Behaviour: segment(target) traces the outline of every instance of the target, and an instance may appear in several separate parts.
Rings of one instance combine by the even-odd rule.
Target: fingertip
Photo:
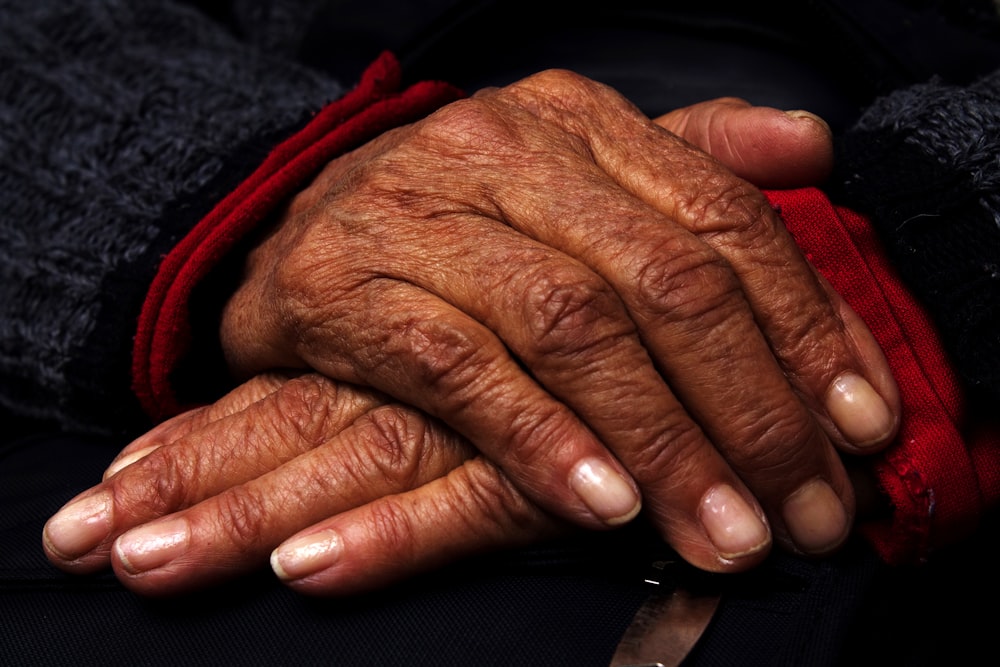
[[[191,524],[183,517],[176,517],[157,521],[136,527],[123,534],[116,540],[113,548],[116,562],[127,575],[139,575],[164,567],[187,553],[193,541]]]
[[[102,481],[106,481],[128,466],[144,458],[156,450],[162,445],[153,445],[127,454],[116,459],[112,463],[103,474]]]
[[[833,169],[834,156],[832,131],[826,121],[815,114],[804,110],[782,111],[760,107],[754,107],[740,112],[752,117],[766,129],[761,129],[761,154],[748,154],[757,161],[755,178],[750,180],[759,187],[779,189],[819,185],[826,181]],[[752,121],[748,120],[746,124],[750,126]]]
[[[270,557],[270,565],[275,574],[286,583],[303,579],[334,566],[342,557],[344,549],[342,537],[336,532],[328,529],[319,532],[293,538],[274,549]]]
[[[783,520],[794,549],[800,553],[817,556],[828,554],[839,548],[847,538],[851,527],[851,515],[843,500],[828,482],[817,477],[803,484],[784,500],[781,511]]]
[[[842,371],[830,382],[825,395],[825,410],[851,453],[864,455],[879,451],[894,441],[902,421],[902,401],[898,385],[886,356],[868,325],[829,284],[824,281],[829,294],[833,295],[854,358],[845,362],[854,369]]]
[[[784,112],[786,116],[797,122],[806,123],[805,127],[813,127],[824,135],[828,136],[832,136],[832,131],[828,123],[821,117],[811,112],[804,110],[788,110]]]
[[[66,505],[47,521],[43,529],[43,545],[47,556],[52,563],[64,570],[79,571],[86,566],[86,556],[109,538],[112,530],[112,518],[113,504],[110,494],[105,491],[96,493],[75,499]]]
[[[720,541],[718,545],[713,542],[713,538],[708,535],[709,528],[696,520],[689,526],[675,526],[663,537],[682,559],[690,565],[706,572],[722,574],[729,574],[749,571],[763,563],[770,553],[773,543],[770,533],[763,541],[753,545],[734,548],[733,543]]]
[[[861,451],[874,451],[889,442],[897,430],[898,419],[886,401],[865,378],[854,372],[845,372],[837,377],[830,385],[826,398],[826,410],[837,428],[849,443]]]
[[[832,133],[828,124],[819,116],[804,110],[783,111],[772,107],[754,106],[738,98],[721,98],[674,111],[657,119],[657,123],[712,155],[737,175],[758,187],[777,189],[818,185],[827,179],[833,168],[833,152]]]
[[[770,531],[762,513],[731,486],[727,484],[719,484],[711,488],[703,497],[699,507],[699,518],[707,536],[714,546],[721,560],[729,562],[745,559],[769,548],[771,541]]]
[[[608,526],[618,526],[627,523],[636,517],[641,509],[641,498],[631,477],[627,478],[614,467],[597,457],[589,457],[578,462],[571,471],[569,484],[574,492],[599,521]]]

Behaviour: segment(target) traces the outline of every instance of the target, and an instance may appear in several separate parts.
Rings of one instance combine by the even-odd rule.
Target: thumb
[[[739,98],[719,98],[676,110],[655,119],[656,123],[718,159],[736,174],[761,188],[790,188],[821,184],[830,173],[833,161],[832,135],[829,126],[819,117],[804,111],[785,112],[775,108],[755,106]]]

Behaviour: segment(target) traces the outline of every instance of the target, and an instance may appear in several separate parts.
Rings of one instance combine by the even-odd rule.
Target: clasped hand
[[[106,482],[57,515],[47,529],[46,547],[52,561],[74,572],[113,563],[125,582],[149,593],[181,580],[195,586],[256,563],[279,542],[304,529],[273,556],[275,570],[306,592],[344,592],[374,584],[358,556],[380,552],[417,570],[468,551],[533,539],[572,524],[601,529],[628,521],[641,510],[682,557],[707,570],[736,571],[761,562],[774,540],[800,553],[823,554],[839,546],[850,529],[855,501],[839,453],[870,453],[889,441],[897,428],[898,396],[883,356],[864,324],[811,268],[759,190],[750,185],[799,185],[814,182],[829,164],[829,137],[819,123],[728,99],[688,108],[652,122],[613,90],[572,73],[551,71],[449,105],[421,122],[399,128],[332,162],[290,205],[247,260],[244,281],[225,307],[220,337],[233,373],[250,381],[213,408],[177,418],[126,448]],[[311,410],[346,415],[310,432],[280,398],[300,395],[305,385]],[[385,475],[383,464],[359,465],[387,451],[400,458],[407,475]],[[59,532],[90,515],[95,528],[86,539],[63,540]],[[291,380],[253,377],[275,368],[317,372]]]

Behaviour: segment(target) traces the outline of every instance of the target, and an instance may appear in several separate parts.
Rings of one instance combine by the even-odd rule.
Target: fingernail
[[[895,426],[895,419],[884,400],[864,378],[852,372],[848,372],[838,377],[831,385],[827,398],[827,410],[832,420],[847,440],[859,447],[871,446],[882,442],[890,435]]]
[[[723,558],[729,559],[742,557],[757,552],[766,547],[769,541],[769,532],[763,521],[746,500],[731,486],[723,484],[714,487],[703,497],[699,512],[699,517],[710,540]]]
[[[795,120],[803,119],[807,119],[811,121],[817,122],[823,125],[827,125],[826,121],[816,114],[803,110],[789,110],[784,112],[785,114]]]
[[[144,458],[160,447],[157,445],[145,448],[134,452],[113,462],[107,469],[104,474],[103,479],[106,480],[111,477],[124,468],[133,463]]]
[[[180,556],[187,550],[190,539],[190,527],[185,519],[172,519],[139,527],[124,534],[116,541],[115,548],[125,570],[132,574],[137,574],[161,567]]]
[[[298,579],[308,576],[334,565],[343,552],[342,540],[335,531],[326,530],[289,541],[273,551],[270,560],[272,569],[279,578],[286,581]]]
[[[823,480],[815,479],[803,485],[785,500],[783,507],[783,517],[791,538],[795,545],[803,552],[813,554],[820,554],[831,550],[840,545],[847,533],[849,527],[847,514],[841,501],[830,485]]]
[[[627,480],[603,461],[594,458],[581,460],[574,468],[570,477],[570,486],[590,510],[607,525],[618,525],[628,522],[638,514],[641,508],[641,502],[637,493]]]
[[[42,536],[50,550],[65,560],[74,560],[89,552],[109,536],[111,529],[111,497],[105,492],[101,492],[73,502],[60,510],[46,523]]]

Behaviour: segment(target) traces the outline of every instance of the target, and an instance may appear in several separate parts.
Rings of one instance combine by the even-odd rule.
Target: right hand
[[[221,331],[223,350],[238,377],[282,367],[314,369],[332,378],[370,386],[444,420],[499,466],[530,499],[573,522],[592,527],[616,525],[636,516],[641,488],[648,516],[682,556],[701,568],[726,571],[748,568],[766,556],[772,529],[782,544],[803,553],[826,553],[844,541],[854,512],[853,493],[837,452],[871,452],[891,440],[898,418],[898,395],[881,351],[862,322],[810,267],[760,192],[700,150],[653,123],[611,89],[566,72],[548,72],[449,105],[421,122],[395,130],[334,161],[289,207],[249,258],[243,282],[225,309]]]

